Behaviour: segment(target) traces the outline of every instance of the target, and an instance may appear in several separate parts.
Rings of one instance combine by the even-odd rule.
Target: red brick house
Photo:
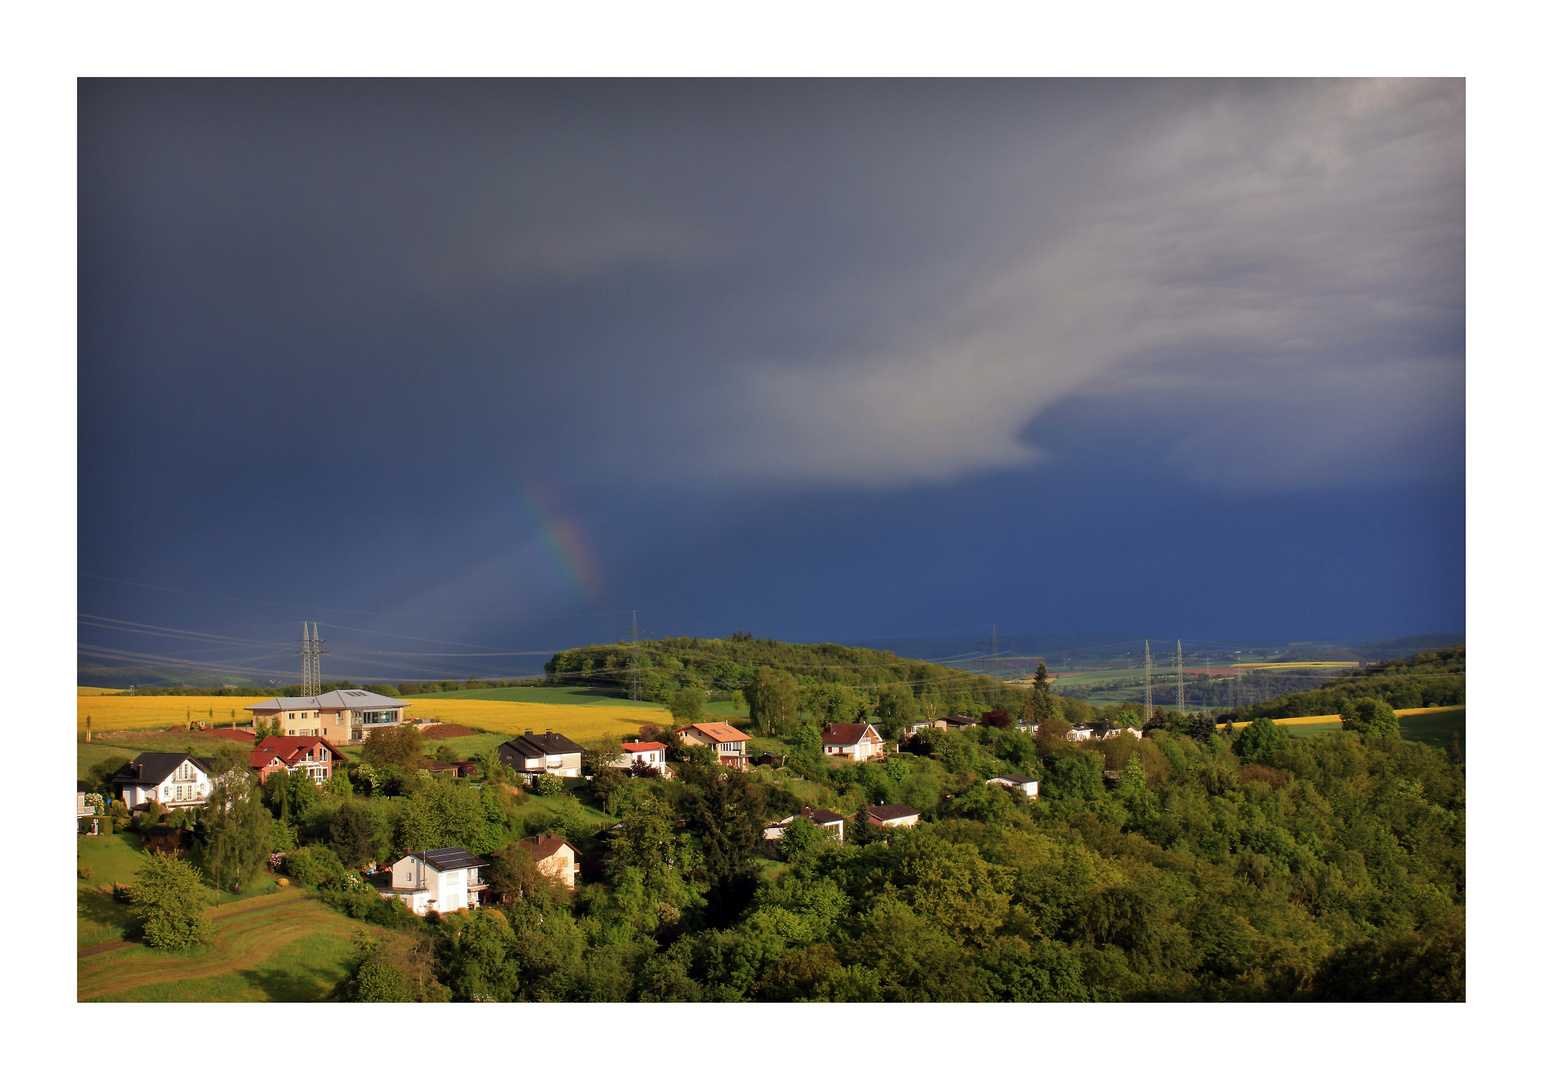
[[[260,784],[276,771],[303,772],[319,785],[332,777],[334,763],[348,760],[328,740],[319,736],[268,736],[248,754],[248,761]]]

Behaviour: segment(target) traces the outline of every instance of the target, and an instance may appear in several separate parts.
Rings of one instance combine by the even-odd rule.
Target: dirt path
[[[310,898],[307,894],[297,891],[283,894],[271,894],[278,898],[266,903],[258,903],[257,900],[269,900],[269,897],[254,898],[250,901],[237,901],[217,909],[211,915],[211,920],[218,920],[256,910],[266,910],[285,905],[303,901]],[[77,950],[77,960],[122,948],[135,943],[124,938]],[[244,902],[248,906],[241,906]]]

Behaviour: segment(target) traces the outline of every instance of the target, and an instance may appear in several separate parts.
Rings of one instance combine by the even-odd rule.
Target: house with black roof
[[[581,775],[581,746],[562,735],[549,730],[543,735],[527,730],[525,734],[500,745],[497,750],[501,763],[521,775],[524,783],[529,784],[533,777],[546,773],[566,777],[577,777]]]
[[[122,800],[133,810],[143,810],[153,801],[168,809],[202,805],[207,801],[216,760],[183,753],[163,753],[145,752],[122,768],[109,781]]]
[[[446,847],[408,853],[391,865],[392,886],[380,890],[382,895],[400,897],[414,914],[423,915],[431,910],[443,913],[480,906],[488,885],[480,880],[480,870],[491,865],[488,861],[473,855],[461,847]]]

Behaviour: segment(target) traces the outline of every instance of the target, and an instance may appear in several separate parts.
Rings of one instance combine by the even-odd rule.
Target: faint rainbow
[[[570,593],[584,603],[592,602],[600,585],[599,565],[582,530],[572,517],[560,511],[551,497],[535,485],[527,485],[523,493],[525,506],[536,524],[539,539],[555,574]]]

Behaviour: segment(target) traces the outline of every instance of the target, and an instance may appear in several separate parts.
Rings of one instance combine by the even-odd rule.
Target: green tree
[[[615,767],[617,762],[623,758],[621,738],[613,733],[608,733],[585,743],[581,759],[583,770],[587,774],[594,775],[603,769]]]
[[[1041,661],[1037,667],[1025,705],[1025,721],[1035,724],[1041,723],[1053,715],[1051,696],[1049,690],[1049,680],[1046,665]]]
[[[206,894],[193,869],[179,859],[156,851],[141,864],[129,891],[132,915],[141,926],[146,943],[158,950],[177,950],[212,941],[214,930],[206,911],[207,903]]]
[[[751,720],[767,735],[786,734],[796,729],[799,715],[799,694],[797,681],[791,674],[764,666],[757,669],[753,682],[747,692]]]
[[[374,816],[362,804],[349,799],[339,807],[333,816],[329,831],[330,845],[345,865],[357,868],[372,862],[377,858],[379,845],[379,826]]]
[[[694,685],[688,685],[682,687],[671,696],[669,703],[669,709],[673,719],[679,724],[683,725],[701,722],[705,712],[706,697],[701,688]]]
[[[1259,762],[1275,751],[1287,748],[1291,737],[1268,717],[1263,717],[1252,722],[1235,737],[1233,748],[1239,759],[1245,762]]]
[[[886,740],[895,741],[903,735],[905,727],[914,722],[919,714],[919,708],[910,686],[906,683],[885,684],[879,688],[877,709],[878,725]]]
[[[409,724],[398,724],[371,735],[364,744],[361,753],[362,760],[378,769],[393,765],[406,773],[423,767],[425,762],[423,738],[417,727]]]
[[[202,833],[198,855],[205,872],[215,881],[216,886],[238,893],[257,880],[271,850],[272,816],[262,803],[260,793],[249,772],[243,769],[233,769],[216,776],[203,812]]]
[[[1359,697],[1348,701],[1341,712],[1343,730],[1356,732],[1370,738],[1398,738],[1401,734],[1396,712],[1388,702],[1377,698]]]
[[[796,817],[786,826],[777,846],[780,853],[784,859],[791,861],[800,854],[826,841],[830,834],[829,830],[818,825],[801,815]]]

